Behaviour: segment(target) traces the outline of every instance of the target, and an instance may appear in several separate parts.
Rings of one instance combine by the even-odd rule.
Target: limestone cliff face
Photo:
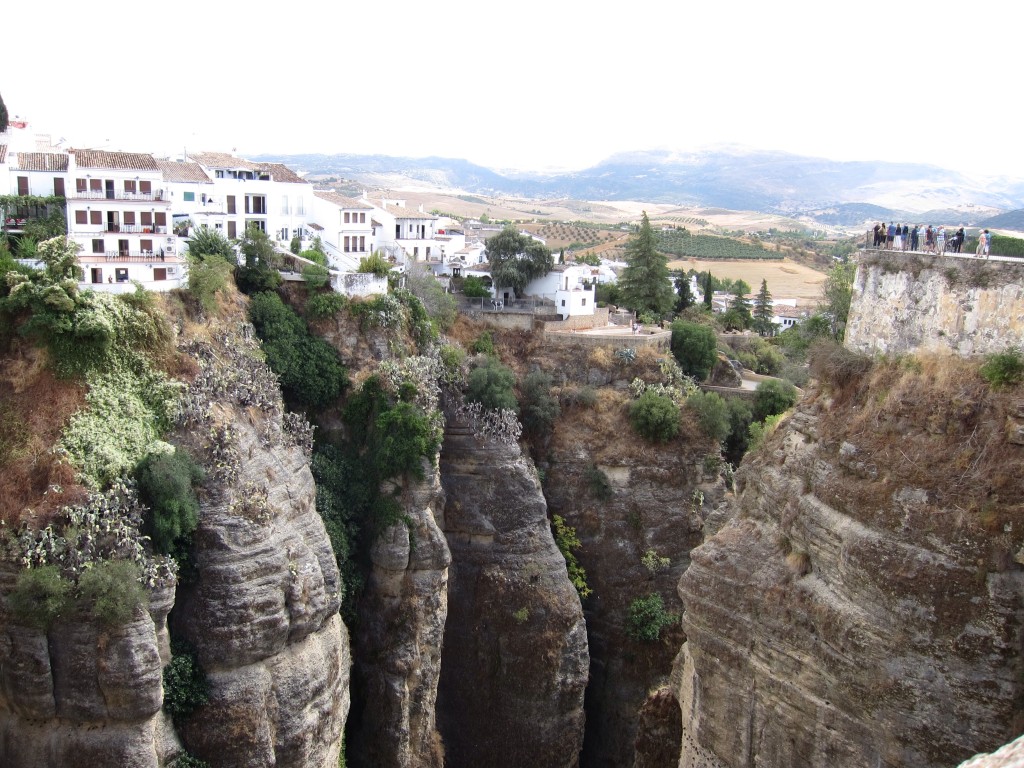
[[[449,765],[523,766],[568,768],[577,764],[584,728],[583,698],[588,666],[587,638],[581,607],[549,528],[545,503],[535,471],[516,445],[478,441],[468,429],[450,424],[446,432],[439,467],[447,499],[441,524],[453,556],[449,579],[448,618],[444,636],[438,706],[438,721]]]
[[[1020,732],[1023,690],[1021,640],[1024,623],[1024,571],[1019,564],[1021,532],[1019,448],[1003,441],[1001,407],[960,375],[955,396],[932,400],[926,380],[891,367],[891,374],[841,404],[819,395],[802,404],[761,451],[746,460],[737,476],[738,496],[731,521],[690,555],[693,561],[679,583],[687,639],[675,668],[683,726],[682,768],[841,766],[950,766],[976,752],[993,749]],[[1004,478],[994,471],[996,456],[1012,475]]]
[[[49,766],[100,765],[157,768],[180,753],[181,747],[169,719],[162,713],[162,666],[169,658],[165,618],[173,602],[174,584],[153,592],[149,612],[116,629],[104,630],[92,622],[73,619],[56,623],[48,633],[19,625],[0,608],[0,762],[8,768],[45,768]],[[0,592],[6,593],[13,585],[17,571],[7,566],[0,573]]]
[[[633,640],[626,631],[631,602],[657,592],[662,597],[667,611],[679,616],[683,610],[674,588],[690,561],[690,550],[703,542],[704,515],[724,490],[714,461],[704,466],[706,451],[717,461],[718,449],[705,438],[659,447],[629,439],[603,443],[585,435],[576,441],[557,428],[545,485],[550,509],[575,528],[583,547],[576,553],[593,593],[584,603],[592,662],[586,700],[587,732],[581,763],[586,766],[632,766],[638,737],[648,742],[657,737],[638,733],[638,725],[649,691],[665,682],[683,636],[677,623],[664,628],[658,641]],[[650,702],[646,719],[651,722],[662,703]],[[651,551],[659,560],[644,566],[644,555]],[[627,438],[631,428],[623,422]],[[678,740],[671,747],[678,753]]]
[[[230,432],[217,450],[226,467],[219,493],[204,504],[194,543],[198,578],[180,588],[171,628],[193,645],[211,683],[210,700],[179,728],[189,752],[218,766],[335,766],[349,702],[348,685],[349,656],[347,633],[338,614],[340,599],[338,570],[324,527],[314,508],[314,483],[302,450],[267,440],[264,421],[231,408],[220,416]]]
[[[444,497],[437,468],[431,466],[424,481],[411,481],[400,491],[404,520],[390,527],[374,543],[371,554],[372,565],[360,611],[360,622],[355,637],[355,666],[353,684],[361,687],[363,706],[358,740],[348,746],[349,763],[384,768],[388,766],[413,766],[440,768],[444,762],[440,738],[435,725],[435,705],[441,668],[441,651],[448,605],[448,568],[452,558],[446,540],[434,517],[443,508]]]
[[[956,258],[936,258],[894,253],[861,255],[854,284],[854,295],[845,336],[847,347],[858,350],[897,353],[938,350],[967,355],[1002,351],[1008,346],[1017,345],[1024,336],[1024,267],[1015,264]]]

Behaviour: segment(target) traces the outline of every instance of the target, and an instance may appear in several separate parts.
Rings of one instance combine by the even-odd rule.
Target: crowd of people
[[[919,251],[923,240],[923,252],[941,255],[947,252],[960,254],[966,237],[964,228],[960,227],[951,236],[947,236],[946,228],[942,226],[934,228],[930,225],[889,224],[879,223],[873,227],[873,245],[875,249],[906,251]],[[978,235],[979,242],[975,254],[987,258],[990,252],[991,232],[986,229]]]

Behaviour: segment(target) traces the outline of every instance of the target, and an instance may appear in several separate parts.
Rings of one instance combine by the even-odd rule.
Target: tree
[[[2,96],[0,96],[0,133],[4,132],[7,130],[9,123],[8,112],[5,104],[3,101]]]
[[[520,234],[513,226],[507,226],[497,235],[486,241],[486,247],[492,278],[496,286],[512,288],[517,297],[521,296],[525,287],[530,281],[547,274],[554,267],[551,251],[542,244],[525,235]]]
[[[624,303],[632,309],[640,313],[650,312],[657,316],[662,316],[671,310],[674,304],[674,297],[667,264],[667,257],[656,250],[656,240],[646,212],[643,212],[640,226],[626,247],[625,259],[627,264],[618,281],[620,292]]]
[[[856,265],[852,263],[843,263],[834,265],[822,287],[822,299],[819,305],[819,309],[828,316],[831,324],[831,331],[834,338],[841,341],[844,335],[851,304]]]
[[[682,320],[676,320],[671,327],[671,350],[685,373],[699,380],[704,380],[710,373],[717,359],[717,340],[713,329],[707,326]]]
[[[514,374],[510,369],[494,358],[488,357],[483,363],[472,370],[468,377],[466,398],[471,401],[479,402],[487,409],[506,409],[518,412],[518,404],[513,391],[515,380]]]
[[[424,262],[411,262],[408,266],[406,272],[406,288],[416,297],[420,300],[427,314],[439,330],[446,331],[454,324],[458,314],[457,302],[454,296],[446,292]]]
[[[298,235],[294,235],[290,241],[289,250],[295,255],[299,255],[301,251],[301,239]]]
[[[636,400],[630,405],[629,416],[632,426],[643,437],[653,442],[667,442],[676,436],[679,432],[680,408],[669,396],[657,394],[654,390],[647,390]]]
[[[228,239],[218,230],[203,225],[194,231],[188,239],[188,254],[201,262],[209,256],[218,256],[233,265],[237,264],[237,255],[234,247]]]
[[[677,313],[685,310],[694,305],[695,299],[692,292],[689,278],[685,273],[675,279],[675,286],[677,298],[675,304],[675,310]]]
[[[713,296],[714,290],[711,272],[708,271],[704,280],[703,287],[704,287],[703,302],[705,306],[709,311],[712,310],[713,304]]]
[[[750,287],[743,280],[737,280],[733,286],[733,297],[730,302],[730,307],[726,314],[728,317],[723,319],[727,327],[742,330],[750,327],[752,320],[750,301],[745,297]]]
[[[768,289],[766,279],[762,279],[762,284],[754,303],[752,327],[762,336],[771,335],[774,333],[772,298],[771,294]]]
[[[266,233],[253,223],[246,231],[245,236],[238,242],[245,262],[236,269],[236,282],[240,290],[248,294],[268,290],[274,290],[281,284],[282,280],[277,268],[278,259],[274,247]]]
[[[557,398],[551,395],[552,381],[550,375],[542,371],[538,370],[530,373],[525,377],[522,386],[522,400],[521,421],[525,430],[530,433],[537,436],[546,436],[551,432],[555,421],[560,414],[560,406]]]
[[[768,417],[785,412],[795,404],[798,398],[798,393],[796,389],[791,383],[777,380],[767,380],[758,384],[752,408],[752,416],[754,421],[762,421]]]
[[[484,282],[482,278],[472,275],[465,278],[462,285],[462,293],[469,298],[485,298],[491,296],[490,291]]]

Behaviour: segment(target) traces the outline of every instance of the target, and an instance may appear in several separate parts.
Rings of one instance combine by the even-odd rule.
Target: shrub
[[[399,402],[395,406],[382,411],[376,419],[376,444],[374,450],[375,465],[382,478],[392,477],[405,473],[421,478],[423,474],[421,458],[434,459],[440,444],[441,436],[434,428],[426,414],[410,402]]]
[[[470,352],[473,354],[481,354],[491,356],[495,356],[495,351],[492,332],[488,330],[482,332],[478,338],[470,345]]]
[[[856,381],[871,369],[872,359],[866,355],[850,350],[832,339],[820,338],[809,347],[810,371],[813,376],[827,385],[834,387],[842,387]]]
[[[612,492],[611,484],[607,475],[595,464],[590,464],[585,471],[584,476],[590,491],[594,497],[600,500],[606,500],[612,497]]]
[[[581,387],[563,387],[559,393],[559,400],[562,408],[581,407],[593,407],[597,401],[597,394],[595,389],[590,386],[583,386]]]
[[[384,257],[380,251],[375,251],[368,256],[360,261],[357,270],[360,273],[368,273],[373,274],[379,277],[387,277],[391,271],[392,266]]]
[[[725,440],[725,454],[728,460],[734,465],[738,465],[749,446],[749,428],[753,420],[752,409],[745,399],[737,397],[732,397],[725,400],[727,406],[729,423],[729,432]]]
[[[298,235],[294,235],[291,239],[289,246],[290,252],[296,255],[299,255],[301,251],[301,239]]]
[[[45,565],[28,569],[19,573],[16,583],[8,598],[11,611],[15,618],[23,624],[46,631],[63,612],[67,604],[71,585],[61,578],[59,568],[54,565]]]
[[[176,640],[172,644],[172,659],[163,671],[163,682],[164,690],[163,709],[177,721],[189,717],[194,710],[208,702],[209,698],[209,684],[205,673],[198,661],[194,648],[182,641]]]
[[[522,399],[520,419],[525,430],[537,436],[543,436],[550,433],[556,420],[560,414],[560,406],[558,400],[551,395],[551,376],[540,370],[532,372],[525,377],[522,387]]]
[[[466,399],[472,402],[478,402],[487,409],[506,409],[518,412],[519,405],[513,390],[515,379],[513,372],[496,359],[489,357],[483,363],[472,370],[468,377]]]
[[[237,263],[237,254],[232,244],[219,230],[210,228],[204,225],[192,231],[188,240],[187,253],[199,261],[204,261],[209,257],[218,257],[233,266]]]
[[[184,449],[179,448],[172,453],[150,453],[139,465],[135,472],[141,500],[149,506],[147,526],[154,548],[161,553],[170,553],[179,540],[189,538],[198,524],[199,503],[193,487],[204,479],[204,472]]]
[[[768,380],[760,383],[756,389],[752,410],[752,416],[755,421],[762,421],[769,416],[783,413],[794,405],[799,397],[796,388],[788,382],[775,380]]]
[[[1010,348],[1004,352],[992,354],[986,357],[986,361],[979,370],[980,375],[994,388],[1016,385],[1024,378],[1024,357],[1019,350]]]
[[[630,420],[635,430],[646,439],[656,442],[667,442],[676,436],[679,431],[679,408],[671,398],[663,395],[659,395],[652,391],[647,391],[631,404],[629,414]]]
[[[687,407],[691,410],[698,425],[707,436],[719,442],[725,439],[730,434],[730,420],[729,409],[724,399],[716,393],[699,391],[690,395],[686,400]]]
[[[780,413],[780,415],[770,416],[762,422],[752,422],[748,429],[748,451],[755,451],[762,445],[764,441],[776,428],[782,417]]]
[[[671,350],[685,373],[699,380],[707,379],[717,359],[717,343],[714,330],[708,326],[677,319],[671,326]]]
[[[646,596],[633,600],[629,607],[626,625],[626,631],[628,636],[635,640],[642,641],[657,641],[663,628],[670,626],[679,621],[679,616],[666,611],[661,595],[657,593],[652,593]]]
[[[316,249],[308,249],[297,254],[301,257],[312,262],[316,265],[326,268],[327,266],[327,258],[324,252]]]
[[[79,590],[83,605],[93,619],[108,627],[122,626],[128,623],[147,602],[147,595],[139,580],[139,569],[133,562],[122,560],[107,560],[95,564],[83,572],[79,579]]]
[[[473,298],[485,298],[491,295],[490,291],[481,278],[474,275],[465,278],[462,285],[462,292],[466,297]]]
[[[302,274],[306,288],[312,293],[321,289],[328,285],[330,281],[330,273],[326,266],[319,264],[305,264],[302,269]]]
[[[305,311],[308,318],[315,319],[320,319],[335,316],[346,304],[346,300],[343,295],[333,291],[327,291],[325,292],[317,293],[309,297],[305,305]]]
[[[575,528],[567,525],[562,517],[555,514],[552,519],[552,530],[555,542],[566,561],[567,571],[571,582],[577,591],[581,600],[585,599],[592,594],[592,590],[588,586],[586,578],[586,571],[579,565],[575,552],[582,547]]]

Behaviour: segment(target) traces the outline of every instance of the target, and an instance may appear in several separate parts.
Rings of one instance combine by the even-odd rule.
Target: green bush
[[[610,481],[607,475],[595,464],[590,464],[584,472],[584,478],[591,494],[599,500],[606,500],[612,497],[612,489]]]
[[[518,402],[513,391],[515,380],[513,372],[499,361],[489,357],[485,362],[472,370],[468,377],[467,399],[474,402],[478,402],[486,408],[491,409],[508,409],[518,412]]]
[[[206,313],[213,313],[217,307],[217,294],[223,291],[228,285],[233,268],[228,262],[221,258],[213,256],[202,259],[189,256],[188,288]]]
[[[345,296],[334,291],[326,291],[324,292],[316,293],[308,298],[305,305],[305,311],[308,318],[312,319],[320,319],[334,316],[344,308],[347,302]]]
[[[198,661],[196,654],[193,648],[182,641],[175,640],[172,644],[172,659],[163,671],[163,685],[164,691],[163,708],[176,722],[189,717],[195,709],[207,703],[209,699],[209,684],[205,673]]]
[[[392,265],[384,257],[380,251],[375,251],[368,256],[360,261],[357,270],[360,273],[368,273],[373,274],[379,277],[387,277],[391,271]]]
[[[473,298],[485,298],[491,295],[490,291],[480,277],[472,275],[465,278],[462,284],[462,292],[466,297]]]
[[[54,565],[37,566],[20,572],[14,587],[8,598],[11,611],[15,618],[23,624],[46,631],[64,611],[70,594],[71,584],[61,578],[59,568]]]
[[[79,591],[83,607],[93,619],[108,627],[123,626],[133,619],[148,602],[147,594],[139,581],[139,568],[132,562],[124,560],[106,560],[95,564],[83,572],[79,579]]]
[[[482,354],[490,356],[495,356],[495,351],[492,331],[488,330],[482,332],[478,338],[470,345],[470,352],[473,354]]]
[[[749,428],[753,420],[752,408],[744,398],[736,397],[731,397],[725,400],[728,412],[729,432],[725,440],[725,454],[728,460],[734,465],[738,465],[749,447]]]
[[[762,421],[769,416],[783,413],[794,405],[798,398],[798,393],[795,387],[788,382],[776,380],[766,380],[759,384],[756,391],[752,407],[753,421]]]
[[[210,228],[205,225],[192,230],[190,237],[188,238],[187,253],[199,261],[203,261],[210,257],[218,257],[233,266],[237,263],[237,254],[233,245],[219,230]]]
[[[997,388],[1016,385],[1024,378],[1024,357],[1018,349],[1009,349],[1004,352],[987,355],[985,363],[979,368],[979,373],[992,387]]]
[[[581,567],[575,554],[582,546],[574,527],[566,525],[564,519],[558,515],[554,515],[552,519],[552,530],[555,542],[566,561],[567,570],[570,580],[577,591],[581,600],[585,599],[593,593],[587,584],[586,571]]]
[[[394,406],[383,411],[377,416],[374,454],[375,464],[382,478],[392,477],[407,473],[419,478],[423,476],[421,458],[433,460],[440,445],[441,436],[424,413],[410,402],[399,402]]]
[[[146,523],[154,547],[159,553],[170,554],[179,540],[189,539],[198,524],[199,502],[193,487],[204,479],[204,472],[184,449],[178,448],[172,453],[149,454],[138,466],[135,472],[140,498],[149,508]]]
[[[326,268],[327,266],[327,257],[322,251],[315,249],[308,249],[298,254],[300,257],[312,262],[316,265]]]
[[[680,412],[679,408],[672,399],[649,390],[645,392],[631,404],[629,412],[630,421],[636,431],[645,438],[654,442],[667,442],[678,434],[680,426],[679,422]]]
[[[330,281],[330,273],[326,266],[318,264],[305,264],[302,269],[302,274],[305,286],[310,293],[317,291],[327,286]]]
[[[273,292],[262,292],[251,296],[249,316],[262,342],[268,364],[280,379],[282,390],[289,403],[300,407],[321,408],[328,406],[338,398],[348,383],[346,370],[342,365],[336,351],[324,340],[310,333],[304,321]]]
[[[752,452],[759,448],[767,437],[774,431],[782,417],[782,413],[777,415],[767,417],[763,422],[752,422],[748,429],[748,451]]]
[[[538,370],[528,374],[523,381],[521,411],[520,417],[524,430],[536,436],[545,436],[550,434],[556,420],[560,414],[560,406],[558,400],[551,395],[551,377],[547,373]]]
[[[701,429],[707,436],[719,442],[725,439],[730,433],[730,422],[729,409],[724,399],[718,393],[698,391],[686,398],[686,405],[693,413],[694,418]]]
[[[666,611],[661,595],[657,593],[652,593],[646,596],[633,600],[629,607],[626,624],[626,631],[628,636],[637,641],[658,641],[662,629],[678,622],[680,617]]]
[[[183,752],[174,763],[172,768],[211,768],[209,763],[192,755],[187,752]]]
[[[671,325],[671,350],[685,373],[701,381],[707,378],[717,360],[717,342],[714,330],[708,326],[677,319]]]

